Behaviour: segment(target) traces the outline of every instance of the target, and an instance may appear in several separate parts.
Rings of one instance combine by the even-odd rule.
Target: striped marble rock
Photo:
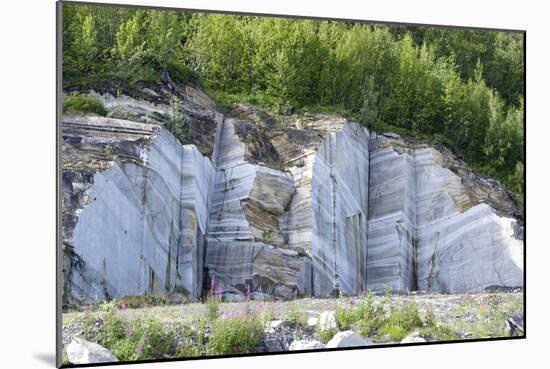
[[[464,179],[445,167],[441,152],[433,148],[411,145],[398,137],[386,137],[373,134],[371,140],[369,224],[368,241],[367,286],[373,290],[382,290],[386,285],[397,291],[422,290],[450,293],[458,293],[480,291],[490,286],[523,287],[523,242],[515,237],[516,220],[497,215],[488,204],[475,204],[481,195],[463,184]]]
[[[515,220],[498,216],[491,207],[485,204],[479,204],[459,214],[444,217],[436,221],[418,228],[417,232],[418,242],[417,259],[418,289],[446,293],[478,292],[492,286],[523,287],[523,242],[514,237],[513,225]]]
[[[182,146],[170,133],[158,127],[147,145],[141,146],[140,161],[117,159],[117,145],[122,145],[117,134],[128,126],[149,129],[150,125],[131,123],[113,119],[87,118],[81,121],[83,131],[89,131],[100,127],[104,135],[111,135],[109,142],[114,145],[113,158],[108,169],[95,172],[90,179],[90,187],[86,194],[88,201],[81,209],[73,209],[79,218],[67,242],[75,256],[85,267],[87,273],[79,273],[79,263],[74,264],[72,270],[66,273],[67,283],[72,286],[69,291],[75,301],[89,301],[132,294],[159,293],[183,290],[193,297],[198,297],[202,288],[203,257],[208,220],[209,189],[214,181],[214,171],[209,159],[204,157],[191,145]],[[100,143],[87,137],[87,144],[77,148],[83,152]],[[64,183],[63,191],[70,197],[75,184]],[[72,177],[70,173],[80,169],[65,168],[62,176]],[[64,128],[70,129],[75,119],[64,121]],[[90,285],[103,287],[90,289]]]
[[[326,116],[301,122],[294,128],[271,133],[272,145],[288,169],[277,170],[245,160],[246,148],[235,132],[234,120],[211,111],[210,123],[218,126],[211,139],[212,162],[192,145],[181,145],[174,136],[160,126],[110,118],[65,116],[63,120],[63,202],[64,288],[67,301],[86,302],[131,294],[150,294],[179,291],[197,299],[202,293],[205,273],[216,279],[228,298],[242,298],[249,286],[252,296],[271,296],[290,299],[294,294],[323,296],[337,292],[352,295],[366,289],[382,290],[386,285],[397,291],[424,290],[451,293],[479,291],[491,286],[523,287],[523,244],[515,221],[488,205],[507,197],[505,191],[493,188],[490,180],[480,179],[463,167],[448,167],[457,160],[448,153],[395,135],[370,133],[355,123]],[[140,114],[152,109],[167,109],[163,105],[145,104],[138,109]],[[130,102],[116,100],[127,108]]]
[[[355,294],[366,288],[367,226],[368,202],[368,186],[369,170],[368,131],[355,123],[346,122],[341,129],[335,132],[328,132],[318,148],[314,162],[311,186],[312,193],[309,208],[313,219],[312,228],[312,252],[314,277],[313,288],[316,295],[326,295],[336,291],[347,294]]]
[[[408,153],[398,154],[391,148],[386,148],[371,153],[369,191],[370,198],[369,205],[369,217],[367,249],[367,285],[370,290],[382,290],[386,285],[395,291],[402,291],[412,289],[414,271],[413,266],[416,206],[414,159]]]

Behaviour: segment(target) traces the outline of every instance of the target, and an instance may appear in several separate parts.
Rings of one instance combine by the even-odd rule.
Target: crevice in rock
[[[431,291],[434,285],[434,280],[437,276],[438,264],[437,251],[439,250],[437,249],[439,238],[439,232],[436,232],[432,240],[432,247],[433,251],[432,252],[430,270],[428,277],[428,290],[430,290]]]

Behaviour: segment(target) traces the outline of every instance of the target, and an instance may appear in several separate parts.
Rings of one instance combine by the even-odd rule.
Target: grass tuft
[[[66,97],[63,103],[63,112],[68,113],[76,113],[93,114],[101,116],[105,116],[107,112],[101,100],[95,97],[87,96],[75,95],[73,94]]]

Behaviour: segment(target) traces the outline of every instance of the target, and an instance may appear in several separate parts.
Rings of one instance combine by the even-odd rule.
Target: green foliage
[[[423,327],[424,325],[419,313],[418,308],[415,302],[409,302],[407,303],[396,303],[391,306],[389,314],[385,317],[383,325],[379,329],[378,334],[382,336],[387,336],[394,340],[399,341],[401,340],[414,329]]]
[[[170,119],[167,123],[167,129],[182,142],[185,142],[186,137],[189,133],[185,126],[185,116],[182,110],[181,101],[175,96],[171,96],[170,103],[171,115]]]
[[[437,323],[434,314],[430,311],[422,318],[415,301],[393,301],[391,297],[391,291],[388,286],[379,304],[375,304],[372,294],[368,293],[352,307],[338,307],[335,312],[339,330],[345,330],[352,329],[360,335],[366,337],[375,337],[376,339],[400,341],[413,331],[419,331],[423,337],[433,340],[449,340],[458,339],[459,335],[450,328]]]
[[[233,86],[246,84],[245,72],[247,57],[244,30],[240,25],[242,17],[229,17],[217,14],[207,15],[197,15],[192,22],[193,36],[185,46],[185,52],[189,55],[187,61],[191,67],[199,73],[206,84],[211,87],[231,92],[236,90]]]
[[[289,306],[288,311],[286,317],[289,321],[294,322],[297,326],[304,327],[307,325],[308,316],[306,312],[305,312],[301,309],[296,301],[291,301],[290,303],[289,301]]]
[[[435,325],[433,326],[427,326],[419,329],[420,335],[430,341],[442,341],[457,340],[461,338],[459,334],[450,328],[443,325]]]
[[[148,52],[155,62],[159,66],[164,70],[174,61],[176,52],[180,46],[180,40],[182,36],[182,28],[183,23],[180,22],[180,13],[175,11],[157,10],[149,10],[147,13],[148,26],[146,30],[146,43],[148,47]]]
[[[173,338],[173,332],[164,329],[164,325],[154,317],[142,318],[137,319],[131,322],[127,322],[115,312],[106,315],[102,322],[100,330],[100,344],[110,349],[116,357],[122,360],[134,360],[156,358],[161,358],[169,351]]]
[[[206,300],[206,319],[210,322],[212,322],[216,320],[220,315],[220,303],[219,299],[215,296],[209,296]]]
[[[96,114],[102,116],[106,116],[107,112],[103,105],[102,101],[97,98],[88,96],[72,95],[68,95],[65,99],[63,103],[63,111],[67,113],[89,113]]]
[[[500,305],[502,303],[497,295],[491,295],[483,312],[482,310],[483,318],[479,323],[472,327],[474,338],[504,337],[508,335],[505,323],[511,313],[510,311],[506,311],[505,307]]]
[[[139,318],[126,325],[122,336],[118,330],[109,331],[108,326],[105,326],[102,342],[106,347],[110,347],[116,357],[122,360],[133,360],[157,358],[161,358],[165,355],[170,352],[170,348],[174,339],[174,333],[171,329],[166,329],[164,324],[154,317]]]
[[[524,207],[524,172],[525,170],[523,162],[518,161],[515,168],[514,172],[509,178],[509,182],[514,190],[517,194],[517,200],[520,207],[522,210]]]
[[[322,328],[318,323],[315,328],[315,333],[321,342],[326,344],[327,342],[331,340],[338,331],[336,328]]]
[[[130,308],[134,309],[153,306],[165,303],[165,299],[161,296],[145,295],[126,295],[113,301],[116,305],[118,307]]]
[[[261,320],[251,313],[244,316],[238,316],[219,319],[213,323],[208,343],[208,352],[212,354],[245,353],[250,353],[259,343],[263,334],[263,328]]]
[[[97,88],[106,84],[124,88],[160,81],[201,83],[219,101],[228,104],[246,101],[285,114],[313,107],[322,110],[342,111],[372,129],[385,128],[418,137],[438,137],[471,165],[499,178],[517,192],[523,188],[519,175],[518,163],[524,163],[523,100],[524,89],[523,38],[522,33],[470,30],[450,28],[387,26],[326,21],[119,8],[66,3],[63,7],[63,46],[64,88],[69,89]]]
[[[177,339],[181,342],[177,347],[175,351],[175,356],[180,358],[187,357],[197,357],[206,354],[206,336],[205,325],[202,321],[198,321],[195,329],[191,325],[184,323],[178,323],[175,328]]]
[[[335,313],[339,328],[341,330],[355,329],[361,336],[371,336],[375,334],[380,326],[383,324],[385,318],[384,303],[375,305],[373,295],[369,292],[364,298],[357,303],[356,307],[351,308],[337,307]]]

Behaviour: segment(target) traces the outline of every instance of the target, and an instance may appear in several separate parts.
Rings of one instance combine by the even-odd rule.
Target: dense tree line
[[[172,80],[199,83],[211,91],[240,96],[262,96],[272,103],[271,107],[290,106],[297,108],[331,107],[351,115],[373,129],[394,129],[416,136],[436,138],[446,143],[471,165],[484,172],[496,175],[520,194],[523,187],[523,123],[524,95],[523,34],[517,33],[430,27],[396,27],[345,22],[226,15],[65,4],[63,13],[64,83],[67,89],[90,86],[106,79],[123,87],[157,81],[167,75]]]

